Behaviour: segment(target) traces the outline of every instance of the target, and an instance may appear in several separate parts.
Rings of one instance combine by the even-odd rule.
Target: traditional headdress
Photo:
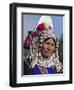
[[[39,47],[41,47],[43,42],[44,42],[45,39],[50,38],[52,37],[56,42],[56,37],[53,31],[53,25],[52,20],[50,16],[41,16],[37,25],[35,31],[38,35],[38,39],[36,36],[33,40],[36,42],[37,39],[37,44],[35,44]]]

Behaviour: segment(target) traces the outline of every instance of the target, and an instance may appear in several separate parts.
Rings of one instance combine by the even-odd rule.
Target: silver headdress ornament
[[[50,16],[41,16],[38,23],[36,27],[36,31],[40,31],[37,33],[39,33],[39,37],[41,42],[43,42],[46,38],[50,38],[51,37],[55,39],[56,41],[56,37],[53,31],[53,24],[52,20]]]

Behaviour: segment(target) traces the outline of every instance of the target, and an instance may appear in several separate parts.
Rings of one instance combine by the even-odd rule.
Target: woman
[[[33,31],[29,33],[29,34],[25,41],[24,47],[27,48],[28,46],[30,54],[28,53],[30,55],[26,55],[29,57],[25,58],[25,62],[24,66],[28,66],[23,68],[25,69],[24,71],[26,72],[23,74],[35,74],[33,75],[38,74],[49,74],[60,73],[62,70],[62,65],[59,60],[58,54],[58,50],[57,45],[55,34],[53,32],[53,26],[52,21],[50,17],[51,16],[42,16],[40,19],[35,31],[33,33]]]
[[[49,38],[45,39],[42,46],[40,55],[38,57],[37,62],[34,67],[33,69],[33,73],[36,74],[51,74],[59,72],[62,70],[62,64],[59,62],[56,51],[56,40],[55,42],[54,38],[50,37],[52,38]]]

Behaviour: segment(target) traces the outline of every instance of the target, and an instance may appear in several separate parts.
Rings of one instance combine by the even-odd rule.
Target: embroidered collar
[[[35,61],[34,61],[32,66],[35,67],[33,66],[37,65],[45,67],[50,67],[55,65],[56,64],[52,61],[55,59],[55,54],[54,54],[51,56],[47,58],[43,58],[40,52],[39,54],[36,58]]]

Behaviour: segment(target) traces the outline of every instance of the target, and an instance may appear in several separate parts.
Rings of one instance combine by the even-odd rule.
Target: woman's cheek
[[[48,46],[45,44],[43,46],[44,50],[46,50]]]
[[[52,47],[52,52],[56,51],[55,50],[55,47]]]

